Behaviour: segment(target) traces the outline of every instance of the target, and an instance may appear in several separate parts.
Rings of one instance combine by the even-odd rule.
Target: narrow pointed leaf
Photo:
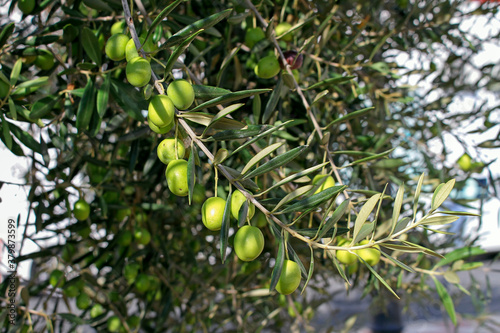
[[[85,87],[84,93],[79,105],[77,113],[76,126],[79,131],[87,130],[93,113],[95,109],[95,92],[94,85],[92,80],[88,80],[87,84]]]
[[[246,175],[244,174],[249,171],[254,165],[260,162],[260,161],[268,156],[285,143],[283,142],[278,142],[267,147],[262,150],[257,154],[246,164],[241,172],[242,175]]]
[[[220,232],[220,251],[221,255],[222,263],[224,263],[226,258],[226,251],[228,243],[228,237],[230,224],[231,206],[232,193],[229,193],[228,197],[227,197],[224,211],[222,224]]]
[[[184,52],[186,48],[188,48],[191,43],[196,37],[196,36],[202,32],[203,32],[203,28],[202,30],[198,31],[191,36],[185,40],[173,51],[168,60],[165,66],[164,71],[166,77],[171,71],[180,55]]]
[[[439,213],[444,214],[456,215],[461,216],[474,216],[478,217],[482,215],[474,213],[473,213],[461,211],[441,211],[440,209]]]
[[[440,188],[438,187],[435,192],[433,197],[432,204],[432,209],[436,209],[440,207],[448,197],[452,190],[455,184],[455,179],[452,179],[449,181]]]
[[[44,76],[32,80],[26,81],[16,86],[16,88],[12,94],[13,95],[24,94],[26,91],[26,89],[31,88],[32,90],[30,91],[33,91],[38,88],[48,83],[49,76]]]
[[[414,269],[395,258],[394,258],[382,251],[381,250],[381,254],[388,259],[398,266],[412,273],[416,272],[414,270]],[[382,243],[381,245],[383,245]]]
[[[436,290],[452,322],[456,327],[457,324],[457,320],[454,306],[453,301],[446,289],[439,280],[437,280],[433,275],[432,277],[436,286]]]
[[[328,164],[329,164],[329,162],[325,162],[325,163],[320,164],[302,171],[291,175],[276,183],[270,187],[260,193],[259,192],[259,196],[264,194],[277,187],[279,187],[295,180],[303,177],[311,173],[312,173]]]
[[[283,79],[281,75],[279,77],[276,85],[272,92],[270,97],[266,105],[262,119],[262,123],[266,123],[271,117],[276,110],[275,110],[280,98],[281,92],[283,85]]]
[[[188,199],[189,205],[191,205],[193,194],[195,182],[195,157],[193,157],[197,155],[196,148],[194,144],[192,144],[191,147],[191,151],[188,160],[187,174],[188,178]]]
[[[284,247],[284,239],[281,235],[278,239],[279,244],[278,247],[278,251],[275,263],[275,267],[273,269],[271,277],[271,281],[269,290],[272,292],[275,288],[277,284],[280,277],[284,261],[285,254]]]
[[[207,29],[213,26],[230,15],[232,9],[227,9],[227,10],[217,13],[203,19],[197,21],[187,26],[181,30],[176,33],[167,40],[164,45],[161,46],[161,50],[177,44],[189,36],[198,31],[202,29]]]
[[[292,122],[292,120],[286,121],[288,122],[283,123],[278,126],[272,127],[270,129],[263,132],[243,144],[239,147],[233,151],[231,155],[233,155],[240,151],[244,149],[249,145],[272,133],[283,127],[287,124],[291,122]]]
[[[360,257],[358,257],[359,259],[370,271],[387,289],[398,299],[400,299],[400,298],[387,283],[367,262]]]
[[[81,38],[82,45],[85,51],[90,58],[100,67],[101,65],[101,59],[102,53],[99,48],[99,44],[98,39],[92,30],[86,27],[84,27],[82,31]]]
[[[286,208],[279,213],[283,213],[281,214],[287,213],[301,211],[315,207],[332,198],[336,195],[344,190],[348,186],[342,185],[344,186],[334,186],[324,190],[319,193],[303,199],[296,203]]]
[[[416,191],[415,189],[414,204],[413,213],[413,217],[415,220],[417,210],[418,208],[418,202],[422,186],[424,177],[424,173],[423,172],[418,181]]]
[[[227,107],[222,110],[215,115],[207,126],[202,135],[204,135],[209,128],[218,121],[226,116],[242,107],[244,104],[242,103],[238,103],[240,104],[235,104]]]
[[[242,178],[245,179],[259,176],[284,165],[290,162],[303,152],[309,146],[299,146],[287,152],[272,159],[268,162],[260,166],[251,172],[250,172]]]
[[[356,77],[357,76],[344,76],[346,77],[341,77],[331,78],[318,82],[310,86],[303,90],[309,90],[316,89],[321,87],[321,88],[332,85],[344,83],[349,81]]]
[[[13,120],[17,120],[17,109],[15,104],[12,98],[10,97],[9,96],[8,103],[9,107],[9,111],[10,115]]]
[[[252,96],[270,91],[270,89],[252,89],[248,90],[233,92],[217,97],[199,105],[191,110],[192,112],[196,111],[215,106],[219,104],[225,103],[229,103],[234,101]]]
[[[363,109],[352,112],[340,118],[336,119],[331,122],[326,126],[325,125],[325,129],[327,129],[332,126],[336,124],[341,123],[354,118],[362,116],[367,113],[374,109],[374,107],[369,107]]]
[[[12,137],[10,133],[9,123],[6,120],[3,114],[4,113],[0,113],[1,121],[2,119],[1,124],[2,130],[3,140],[5,144],[9,150],[12,150],[13,145],[13,141]]]
[[[342,218],[347,211],[349,207],[350,201],[349,199],[346,199],[336,208],[332,215],[322,228],[316,239],[320,239],[324,237],[328,231],[330,231],[333,226]]]
[[[377,154],[363,158],[360,159],[353,162],[348,165],[342,168],[349,167],[363,163],[373,160],[378,159],[385,157],[391,153],[396,148],[393,148],[389,150],[379,154]]]
[[[42,152],[40,143],[37,142],[31,135],[31,134],[23,130],[12,123],[9,123],[10,132],[26,146],[35,152],[40,153]]]
[[[10,77],[10,84],[14,86],[17,82],[21,71],[23,62],[21,58],[19,58],[15,63],[12,69]]]
[[[334,264],[334,265],[342,278],[350,285],[352,285],[351,284],[348,279],[343,268],[340,265],[338,261],[335,256],[336,255],[331,255],[332,261]]]
[[[267,125],[249,125],[248,127],[236,130],[226,130],[217,133],[210,137],[216,141],[233,140],[256,136],[274,127],[273,126]]]
[[[193,87],[195,94],[195,98],[198,99],[204,99],[202,100],[217,98],[228,94],[232,92],[229,90],[213,86],[199,85],[194,85],[191,87]]]
[[[485,250],[484,250],[479,247],[466,247],[458,249],[457,249],[445,255],[445,258],[439,261],[435,266],[436,268],[449,264],[458,260],[464,259],[486,253]]]
[[[228,157],[229,153],[227,150],[227,149],[222,148],[218,150],[214,157],[213,164],[216,165],[220,164]]]
[[[380,246],[396,251],[398,251],[410,253],[419,253],[424,252],[424,249],[419,247],[409,246],[394,244],[385,243],[381,243]]]
[[[275,207],[272,212],[273,212],[277,211],[280,207],[300,196],[310,191],[313,187],[312,185],[308,185],[301,187],[289,193],[282,199],[279,202]]]
[[[358,234],[369,216],[380,199],[382,195],[383,194],[379,194],[372,196],[363,206],[359,212],[354,225],[353,234],[353,240],[356,239],[357,234]],[[351,245],[355,244],[353,241]]]
[[[179,115],[179,116],[185,119],[202,125],[207,126],[213,121],[214,115],[206,113],[198,112],[187,112]],[[220,118],[218,122],[212,124],[213,129],[240,129],[246,126],[242,123],[233,119],[225,118]]]
[[[424,219],[418,222],[419,225],[442,225],[452,223],[456,221],[459,217],[455,216],[435,216]]]
[[[154,20],[148,30],[147,34],[145,38],[145,41],[149,40],[148,39],[155,30],[158,25],[162,22],[164,18],[172,12],[172,10],[176,8],[180,3],[184,1],[185,0],[175,0],[175,1],[163,9]]]
[[[402,207],[404,196],[404,184],[403,184],[399,187],[394,204],[393,211],[392,220],[392,224],[391,228],[390,235],[392,235],[395,229],[398,219],[399,219],[400,213]]]
[[[218,71],[217,77],[216,79],[217,85],[220,85],[220,82],[224,71],[231,61],[235,56],[241,48],[242,45],[240,43],[240,45],[233,48],[223,60]]]
[[[355,238],[353,238],[353,243],[357,243],[368,236],[369,235],[374,231],[376,223],[376,221],[372,221],[374,222],[363,224],[361,228],[357,234]]]
[[[239,183],[245,188],[250,190],[251,191],[256,192],[260,190],[259,186],[249,179],[245,179],[247,180],[238,180],[238,184]],[[224,166],[224,168],[232,177],[237,179],[241,176],[240,172],[236,170],[226,166]]]
[[[110,76],[109,74],[105,74],[104,77],[104,81],[99,89],[98,88],[97,95],[97,110],[99,117],[103,117],[106,110],[108,104],[110,85],[111,81]]]
[[[48,96],[41,99],[34,103],[33,103],[31,111],[29,115],[30,119],[35,120],[43,117],[49,113],[57,102],[60,100],[60,96]]]
[[[302,289],[301,294],[304,292],[313,274],[314,270],[314,252],[311,246],[310,247],[310,253],[311,251],[310,261],[309,270],[306,281]]]
[[[247,200],[245,200],[242,205],[239,211],[238,218],[238,226],[241,227],[245,224],[248,215],[249,205],[249,204]]]

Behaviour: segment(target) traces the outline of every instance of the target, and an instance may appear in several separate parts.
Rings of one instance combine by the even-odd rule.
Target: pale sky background
[[[28,212],[27,196],[29,192],[29,186],[19,186],[14,184],[25,184],[23,176],[30,167],[28,159],[16,157],[0,142],[0,181],[7,182],[0,190],[0,219],[0,238],[6,239],[7,223],[9,218],[16,220],[19,213],[21,215],[21,225],[25,224]],[[495,250],[500,250],[498,243],[500,236],[500,229],[498,225],[498,218],[500,203],[497,199],[492,199],[485,205],[484,228],[480,231],[485,234],[481,243],[486,249]],[[472,108],[477,99],[486,100],[492,106],[500,103],[499,99],[492,92],[481,91],[475,96],[457,96],[453,102],[452,111],[463,112]],[[500,25],[498,20],[493,24],[487,25],[485,17],[477,16],[461,23],[462,30],[471,28],[471,32],[482,37],[500,33]],[[455,134],[460,136],[470,148],[480,143],[494,137],[498,131],[498,125],[491,130],[481,134],[464,134],[478,125],[473,123],[466,127],[456,129]],[[476,64],[481,65],[488,63],[493,63],[500,67],[500,46],[485,41],[484,48],[475,58]],[[452,152],[445,163],[449,166],[453,166],[464,151],[462,147],[451,134],[445,134],[446,147]],[[481,155],[487,161],[498,159],[495,163],[491,165],[491,169],[498,177],[500,173],[500,149],[481,149]],[[406,56],[398,56],[397,61],[403,63],[409,68],[418,61],[422,61],[418,57],[410,58]],[[29,277],[30,262],[24,262],[18,267],[18,272],[21,276]],[[22,253],[29,253],[38,250],[37,246],[27,240]],[[407,83],[412,84],[418,83],[424,89],[430,85],[424,82],[419,82],[418,76],[412,76]],[[440,153],[442,147],[440,141],[436,140],[429,143],[435,153]],[[500,111],[497,110],[489,120],[496,123],[500,123]],[[17,234],[17,244],[19,245],[24,228],[20,227]],[[429,99],[436,98],[438,91],[428,95]],[[7,257],[5,250],[1,261],[6,263]],[[484,171],[482,175],[474,175],[479,178],[488,176]],[[26,128],[26,124],[15,122],[19,126]],[[0,264],[0,272],[6,272],[5,268]],[[34,215],[32,214],[29,222],[34,223]],[[72,203],[78,199],[75,195],[71,200]],[[439,59],[434,59],[433,60],[439,64]],[[470,75],[475,75],[472,70]],[[477,6],[476,3],[469,6]],[[499,13],[496,18],[500,18]]]

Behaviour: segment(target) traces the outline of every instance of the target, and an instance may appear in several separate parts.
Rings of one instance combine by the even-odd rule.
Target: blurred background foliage
[[[331,279],[341,279],[327,251],[311,251],[305,242],[289,237],[289,243],[308,270],[314,258],[314,273],[303,295],[298,292],[286,297],[268,291],[278,247],[276,236],[266,222],[262,228],[266,241],[264,253],[254,262],[242,263],[230,252],[224,265],[221,261],[219,235],[204,228],[201,222],[201,203],[214,194],[215,178],[212,164],[201,151],[198,156],[193,204],[168,192],[163,165],[157,158],[156,148],[162,137],[150,131],[144,114],[153,86],[137,89],[126,83],[124,62],[111,62],[102,50],[116,22],[125,20],[120,0],[37,1],[32,12],[21,15],[16,1],[2,1],[0,61],[7,91],[0,96],[2,141],[16,155],[30,158],[32,167],[25,179],[29,186],[30,218],[24,242],[37,243],[39,251],[19,256],[19,261],[32,260],[32,277],[21,281],[22,288],[17,325],[7,327],[6,310],[0,310],[4,331],[71,331],[87,325],[104,332],[114,323],[120,331],[239,331],[278,330],[289,327],[311,330],[316,308],[327,300]],[[161,47],[150,64],[160,79],[185,78],[196,84],[220,87],[232,91],[269,88],[273,90],[241,100],[244,106],[230,116],[246,125],[278,125],[294,120],[279,130],[223,161],[223,165],[240,171],[260,149],[277,142],[284,142],[277,155],[307,143],[308,149],[287,166],[254,179],[262,190],[289,174],[323,163],[330,152],[339,174],[357,210],[371,195],[383,192],[393,198],[403,183],[406,193],[401,215],[412,216],[413,196],[420,173],[426,174],[418,211],[428,211],[435,186],[454,178],[459,191],[476,171],[489,174],[488,196],[497,196],[498,180],[480,150],[499,147],[499,136],[467,149],[460,165],[449,163],[444,135],[476,122],[475,132],[498,131],[498,106],[484,100],[461,112],[453,108],[460,96],[477,96],[485,91],[498,98],[498,62],[479,65],[472,60],[486,42],[498,45],[498,35],[481,37],[461,29],[461,21],[477,15],[496,22],[497,6],[492,3],[468,3],[461,1],[286,1],[183,1],[153,30],[150,24],[171,1],[130,1],[135,28],[140,36],[151,30],[152,40]],[[429,230],[412,230],[406,239],[436,251],[453,248],[458,241],[465,248],[444,265],[439,258],[392,250],[391,256],[418,270],[409,274],[386,258],[374,269],[398,294],[437,299],[439,284],[430,283],[425,274],[434,267],[451,284],[459,286],[455,272],[480,265],[459,261],[481,252],[466,235],[456,234],[433,239]],[[260,58],[277,53],[271,38],[279,22],[291,23],[291,38],[277,38],[280,49],[300,51],[305,60],[294,76],[310,106],[310,114],[287,72],[271,79],[260,79],[253,70]],[[170,37],[188,24],[232,8],[228,16],[196,37],[166,76],[163,68],[176,46],[161,48]],[[362,266],[345,270],[353,288],[361,288],[363,295],[378,295],[385,289],[370,271]],[[259,15],[270,25],[265,38],[250,46],[244,43],[247,29],[262,26]],[[310,182],[309,178],[260,196],[271,206],[300,185]],[[80,222],[71,215],[73,203],[81,197],[91,204],[90,218]],[[232,152],[243,140],[209,141],[204,142],[214,155],[221,147]],[[294,228],[317,227],[322,217],[320,211],[298,221]],[[393,202],[387,198],[380,207],[379,221],[391,220]],[[225,198],[229,192],[229,182],[219,174],[218,195]],[[45,49],[54,56],[54,66],[40,62]],[[315,135],[311,113],[326,136],[324,140]],[[179,125],[177,130],[188,148],[192,139]],[[206,127],[186,119],[193,130],[200,135]],[[364,162],[359,159],[390,151],[386,156]],[[88,126],[82,126],[77,114],[88,114]],[[337,321],[331,325],[339,330],[345,324]],[[197,105],[207,99],[197,94]],[[216,115],[216,107],[203,110]],[[218,132],[210,129],[205,139]],[[450,314],[452,306],[444,304]]]

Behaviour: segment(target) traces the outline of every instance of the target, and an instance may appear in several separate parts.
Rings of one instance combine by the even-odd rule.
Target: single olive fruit
[[[111,36],[108,40],[105,46],[105,53],[111,60],[118,61],[125,59],[126,53],[125,55],[126,46],[130,38],[122,33],[118,33]]]
[[[356,250],[357,254],[368,264],[372,266],[376,265],[380,260],[381,255],[380,248],[377,244],[372,248],[368,248]],[[359,245],[365,245],[370,243],[370,241],[366,240],[364,240],[359,243]]]
[[[126,323],[127,321],[128,326],[133,329],[139,327],[140,321],[140,317],[136,315],[132,315],[131,317],[127,318]]]
[[[239,212],[244,202],[247,200],[245,196],[238,190],[237,190],[233,192],[231,199],[231,212],[233,217],[238,220],[239,216]],[[253,203],[249,203],[247,218],[250,219],[254,216],[255,211],[255,207]]]
[[[238,230],[235,235],[234,242],[234,249],[236,254],[240,260],[245,261],[252,261],[258,257],[261,253],[264,247],[264,237],[260,229],[256,227],[245,225]]]
[[[31,13],[35,7],[35,0],[19,0],[17,4],[19,9],[20,9],[23,14],[27,15]]]
[[[337,250],[336,253],[336,257],[339,262],[346,265],[349,265],[354,263],[357,262],[358,257],[353,253],[348,252],[350,251],[344,250]],[[338,245],[343,247],[347,246],[350,242],[350,241],[344,238],[342,238],[338,241]]]
[[[90,212],[90,207],[88,203],[84,200],[83,199],[79,199],[75,204],[74,206],[73,213],[76,219],[80,221],[86,220],[89,216]]]
[[[148,107],[148,117],[151,122],[158,127],[161,128],[165,127],[169,125],[173,122],[175,112],[175,108],[173,102],[168,96],[164,95],[155,95],[151,100]]]
[[[271,55],[272,56],[267,56],[259,60],[258,64],[257,65],[254,70],[256,75],[261,78],[266,79],[272,78],[273,77],[277,75],[280,71],[280,66],[279,62],[275,56]]]
[[[143,293],[149,290],[150,286],[150,279],[148,275],[142,273],[138,275],[135,282],[135,286],[137,290],[141,293]]]
[[[167,182],[169,189],[174,195],[181,196],[188,196],[188,186],[187,171],[188,161],[181,159],[179,160],[175,160],[169,163],[167,167],[165,175],[166,175]]]
[[[81,293],[76,299],[76,305],[78,309],[84,310],[90,307],[91,303],[92,302],[90,297],[85,293]]]
[[[171,82],[167,88],[167,94],[177,109],[181,110],[185,110],[193,104],[195,96],[194,90],[191,84],[187,80],[182,79]]]
[[[205,192],[205,188],[203,185],[199,184],[195,184],[193,192],[193,202],[199,204],[200,204],[204,202],[206,197]]]
[[[268,224],[266,216],[263,213],[259,211],[254,217],[252,221],[252,225],[257,227],[260,228],[264,228]]]
[[[138,228],[135,232],[134,236],[137,241],[139,244],[146,245],[150,243],[151,239],[151,235],[149,231],[147,229],[143,228]]]
[[[0,79],[0,97],[1,99],[5,98],[8,94],[10,89],[10,84]]]
[[[286,42],[288,42],[292,41],[293,37],[292,33],[287,33],[292,27],[291,23],[283,22],[277,25],[275,29],[276,35],[277,37]]]
[[[142,87],[146,85],[150,81],[151,77],[151,66],[149,62],[145,59],[141,57],[135,57],[131,61],[127,63],[126,70],[126,75],[128,82],[132,85],[136,87]]]
[[[320,174],[314,177],[312,183],[314,185],[318,184],[321,180],[322,181],[321,185],[318,188],[314,193],[315,194],[319,193],[325,190],[334,186],[335,182],[332,176]],[[326,179],[323,178],[327,177],[326,178]]]
[[[227,201],[219,197],[209,197],[204,203],[202,207],[202,221],[205,226],[210,230],[215,231],[220,230],[222,225],[224,210]]]
[[[299,266],[296,262],[289,260],[285,259],[283,265],[280,277],[276,286],[276,290],[281,294],[286,295],[290,294],[295,291],[298,287],[301,281],[301,274]]]
[[[167,165],[173,160],[182,159],[185,154],[185,148],[183,143],[180,139],[168,138],[161,141],[157,148],[157,155],[161,162]],[[176,144],[177,146],[177,156],[176,153]]]
[[[467,172],[471,170],[472,168],[473,163],[472,159],[470,155],[466,153],[464,153],[458,160],[457,162],[459,166],[462,170]]]
[[[107,328],[109,332],[119,332],[122,327],[122,325],[119,317],[115,315],[110,317],[109,317],[107,321]]]
[[[112,36],[120,33],[124,33],[126,29],[126,22],[124,21],[118,21],[114,23],[113,24],[110,31]]]
[[[127,61],[131,61],[134,58],[140,56],[139,52],[136,47],[135,43],[133,39],[130,39],[127,43],[125,48],[126,58]],[[142,46],[143,50],[147,53],[153,52],[157,49],[156,48],[151,39],[148,39],[148,42],[144,43],[144,38],[139,36],[139,40]],[[150,61],[150,59],[148,56],[147,60]]]
[[[55,269],[57,270],[52,271],[49,277],[49,283],[54,287],[63,287],[63,286],[65,282],[65,276],[63,271],[59,270]]]
[[[263,30],[259,27],[255,27],[257,28],[251,28],[246,30],[245,39],[245,43],[249,48],[253,48],[254,45],[265,38],[265,34]]]
[[[25,49],[24,49],[22,53],[22,59],[24,63],[28,65],[29,64],[33,63],[36,60],[37,56],[37,52],[35,48],[33,47],[29,47]]]
[[[169,125],[162,127],[160,127],[156,126],[150,119],[148,114],[147,120],[148,118],[148,124],[151,130],[156,133],[159,134],[164,134],[168,133],[172,129],[174,125],[174,121],[172,121]]]
[[[104,314],[105,311],[102,305],[100,304],[96,304],[91,308],[90,313],[91,318],[95,318],[103,314]]]
[[[358,270],[359,266],[359,261],[355,261],[354,263],[347,266],[348,274],[353,275],[351,274],[355,274]]]
[[[41,69],[44,70],[49,70],[53,67],[55,63],[53,54],[49,51],[44,49],[38,50],[38,54],[35,60],[35,65]]]

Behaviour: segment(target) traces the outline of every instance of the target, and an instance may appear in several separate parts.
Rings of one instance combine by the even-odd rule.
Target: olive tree
[[[99,331],[192,331],[227,330],[244,331],[300,325],[308,330],[318,304],[327,300],[330,279],[344,280],[350,288],[361,288],[364,295],[437,295],[452,321],[456,324],[455,308],[442,279],[464,290],[455,272],[477,268],[482,264],[463,260],[484,252],[468,240],[465,247],[452,250],[453,238],[445,229],[462,215],[477,216],[476,210],[456,212],[445,207],[454,187],[463,185],[472,172],[489,166],[481,161],[472,161],[468,168],[448,168],[442,163],[448,151],[436,156],[426,144],[466,121],[464,116],[442,117],[455,95],[495,83],[494,71],[488,66],[479,69],[479,82],[463,80],[467,66],[483,41],[461,30],[457,21],[472,14],[491,15],[496,10],[486,2],[474,13],[460,2],[386,1],[365,2],[299,1],[112,0],[40,1],[7,1],[8,15],[2,18],[0,94],[2,141],[13,154],[31,159],[33,167],[26,176],[32,220],[17,220],[29,230],[24,236],[39,245],[40,251],[19,256],[17,262],[32,260],[35,268],[30,281],[20,281],[16,322],[10,323],[5,310],[0,311],[4,330],[60,331],[87,324]],[[431,102],[403,81],[417,72],[422,82],[431,76],[443,94]],[[395,58],[402,54],[422,57],[421,68],[409,68]],[[496,108],[475,107],[475,118],[486,119]],[[438,63],[433,58],[442,47],[449,52],[448,60]],[[445,234],[445,241],[432,241],[435,233]],[[489,121],[483,125],[491,128],[497,125]],[[20,21],[12,21],[22,10]]]

